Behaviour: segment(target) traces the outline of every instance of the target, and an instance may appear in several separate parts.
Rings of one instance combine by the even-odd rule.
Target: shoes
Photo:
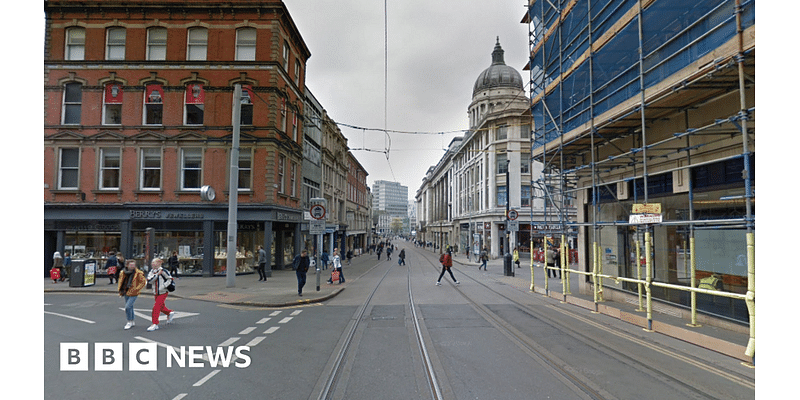
[[[461,283],[459,281],[455,281],[455,285],[456,283],[457,285]]]
[[[128,321],[126,325],[124,327],[125,331],[126,330],[130,329],[133,325],[134,324],[130,321]]]
[[[298,294],[301,298],[303,296],[302,293],[298,293]]]
[[[154,324],[147,328],[148,333],[159,329],[159,326],[156,324]]]
[[[436,286],[441,286],[441,284],[438,280],[436,283]]]
[[[173,320],[176,313],[174,312],[176,311],[172,311],[172,312],[168,314],[167,322],[168,324],[172,323]]]

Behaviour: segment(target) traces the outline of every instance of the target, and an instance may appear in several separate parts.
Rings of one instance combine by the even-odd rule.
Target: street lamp
[[[506,252],[504,256],[504,276],[514,276],[514,271],[512,267],[512,256],[510,253],[510,248],[511,244],[510,239],[510,221],[509,217],[510,205],[510,159],[506,158],[506,163],[506,218],[505,222],[506,238],[506,246],[505,248]]]

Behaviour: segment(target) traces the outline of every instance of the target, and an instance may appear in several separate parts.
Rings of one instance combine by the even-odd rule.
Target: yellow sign
[[[650,203],[648,204],[633,204],[632,211],[633,214],[662,214],[661,207],[661,203]]]

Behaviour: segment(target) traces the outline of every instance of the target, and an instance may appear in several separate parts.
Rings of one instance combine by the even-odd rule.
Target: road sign
[[[512,220],[511,222],[510,220],[510,231],[514,232],[518,232],[519,230],[519,221]]]
[[[518,217],[518,211],[514,210],[515,209],[510,209],[507,213],[507,218],[512,221],[516,220]]]
[[[316,220],[323,220],[325,217],[326,212],[325,207],[319,204],[312,206],[309,211],[310,213],[312,218]]]
[[[629,218],[629,224],[643,224],[662,223],[662,214],[631,214]]]
[[[309,221],[309,234],[316,235],[321,235],[325,233],[326,229],[326,225],[325,220],[319,220],[316,219]]]

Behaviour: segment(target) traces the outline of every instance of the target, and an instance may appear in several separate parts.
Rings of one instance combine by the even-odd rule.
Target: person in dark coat
[[[298,284],[298,295],[302,297],[302,289],[306,283],[307,273],[310,266],[310,259],[307,250],[302,250],[300,256],[298,264],[296,268],[296,273]]]

